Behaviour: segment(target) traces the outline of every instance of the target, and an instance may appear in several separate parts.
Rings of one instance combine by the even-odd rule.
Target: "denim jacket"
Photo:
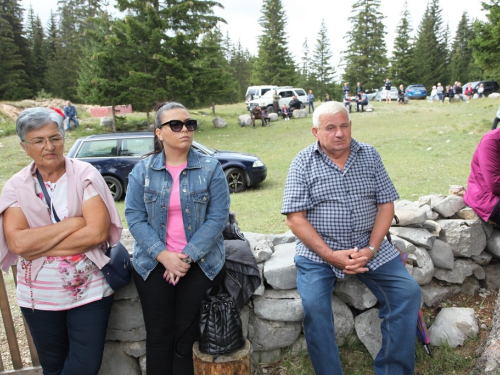
[[[187,244],[183,252],[197,262],[208,278],[213,280],[225,263],[225,253],[222,232],[227,222],[230,202],[228,187],[222,167],[216,159],[202,155],[191,149],[188,154],[187,167],[180,173],[179,187],[183,221]],[[130,173],[125,204],[125,214],[131,233],[135,240],[132,263],[136,270],[145,280],[158,263],[156,258],[165,248],[168,207],[173,180],[165,165],[165,154],[161,152],[150,156],[140,161]]]

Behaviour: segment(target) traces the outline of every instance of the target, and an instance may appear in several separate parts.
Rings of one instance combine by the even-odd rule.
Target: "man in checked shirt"
[[[304,310],[304,326],[308,351],[317,375],[343,374],[336,342],[332,305],[332,294],[338,278],[342,278],[346,275],[354,275],[370,289],[380,302],[381,329],[383,338],[382,347],[374,362],[375,375],[413,374],[415,362],[415,330],[421,299],[420,287],[401,263],[398,251],[384,238],[391,224],[394,214],[394,203],[399,197],[376,150],[372,146],[352,140],[350,115],[343,104],[338,102],[328,102],[321,105],[314,111],[312,133],[316,139],[315,143],[298,153],[290,165],[283,198],[282,214],[287,215],[287,224],[297,237],[295,261],[297,269],[297,284]]]

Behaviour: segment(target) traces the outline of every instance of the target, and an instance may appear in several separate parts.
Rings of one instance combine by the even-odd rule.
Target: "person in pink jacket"
[[[500,149],[500,129],[495,129],[484,135],[477,147],[472,159],[471,166],[471,171],[468,180],[467,190],[464,197],[465,203],[472,208],[477,215],[484,220],[500,225],[499,199],[500,197],[500,165],[499,161]]]
[[[33,338],[44,374],[98,374],[101,363],[108,320],[113,300],[113,291],[100,270],[109,260],[104,253],[108,243],[113,245],[119,241],[122,229],[121,221],[109,189],[99,172],[88,163],[64,157],[64,132],[63,119],[57,112],[47,108],[29,108],[20,114],[16,123],[16,131],[21,141],[21,147],[33,161],[7,181],[0,195],[0,263],[3,270],[7,272],[10,266],[17,263],[17,300]]]

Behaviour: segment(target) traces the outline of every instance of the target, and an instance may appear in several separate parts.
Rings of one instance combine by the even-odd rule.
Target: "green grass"
[[[377,148],[392,179],[402,199],[415,200],[426,194],[447,194],[449,185],[466,185],[472,155],[481,137],[489,130],[499,104],[499,99],[472,100],[469,104],[462,103],[444,104],[413,101],[402,107],[395,103],[373,102],[374,112],[352,113],[352,135],[356,140],[371,144]],[[202,113],[212,113],[210,109],[192,110],[192,117],[197,118],[201,124],[195,135],[196,140],[213,148],[242,151],[258,155],[268,167],[268,176],[264,182],[242,193],[231,195],[231,210],[235,211],[242,230],[263,233],[281,233],[287,230],[284,218],[280,213],[283,190],[289,164],[296,154],[314,141],[311,131],[312,118],[273,122],[271,127],[241,128],[237,123],[237,116],[246,113],[244,103],[216,106],[216,115],[225,119],[228,126],[221,129],[213,128],[211,116]],[[19,145],[18,137],[10,135],[0,139],[2,144],[0,166],[0,187],[16,172],[29,162]],[[82,112],[80,129],[67,134],[66,150],[70,148],[77,137],[102,132],[98,119],[92,119]],[[146,129],[142,123],[146,118],[145,114],[135,113],[125,118],[126,122],[120,124],[119,130]],[[0,123],[0,129],[13,127],[11,122]],[[123,214],[125,204],[118,202],[119,211]]]

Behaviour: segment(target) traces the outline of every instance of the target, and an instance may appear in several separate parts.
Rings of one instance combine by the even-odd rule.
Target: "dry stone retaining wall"
[[[422,304],[432,307],[460,292],[471,294],[500,289],[500,231],[478,218],[471,209],[465,206],[462,197],[464,188],[454,187],[448,196],[436,195],[425,196],[414,202],[404,200],[396,202],[395,209],[400,223],[394,221],[390,231],[393,243],[408,256],[406,267],[422,288]],[[284,349],[301,350],[306,348],[302,324],[303,312],[300,296],[296,289],[296,270],[293,260],[295,253],[295,236],[290,232],[278,235],[268,235],[245,232],[261,272],[262,284],[255,292],[252,300],[241,312],[245,335],[252,344],[254,362],[271,362],[278,359]],[[145,331],[139,299],[133,282],[127,287],[117,292],[109,323],[101,373],[145,374]],[[360,340],[374,357],[381,346],[380,320],[378,316],[377,300],[367,287],[354,276],[339,281],[332,297],[332,305],[335,315],[337,342],[341,345],[352,340]],[[443,308],[430,329],[431,345],[440,345],[444,340],[451,346],[461,345],[465,339],[477,335],[480,327],[472,309]],[[484,352],[473,374],[490,374],[500,371],[499,328],[500,310],[497,306],[492,332]],[[123,232],[122,243],[131,251],[133,247],[133,240],[127,230]]]

